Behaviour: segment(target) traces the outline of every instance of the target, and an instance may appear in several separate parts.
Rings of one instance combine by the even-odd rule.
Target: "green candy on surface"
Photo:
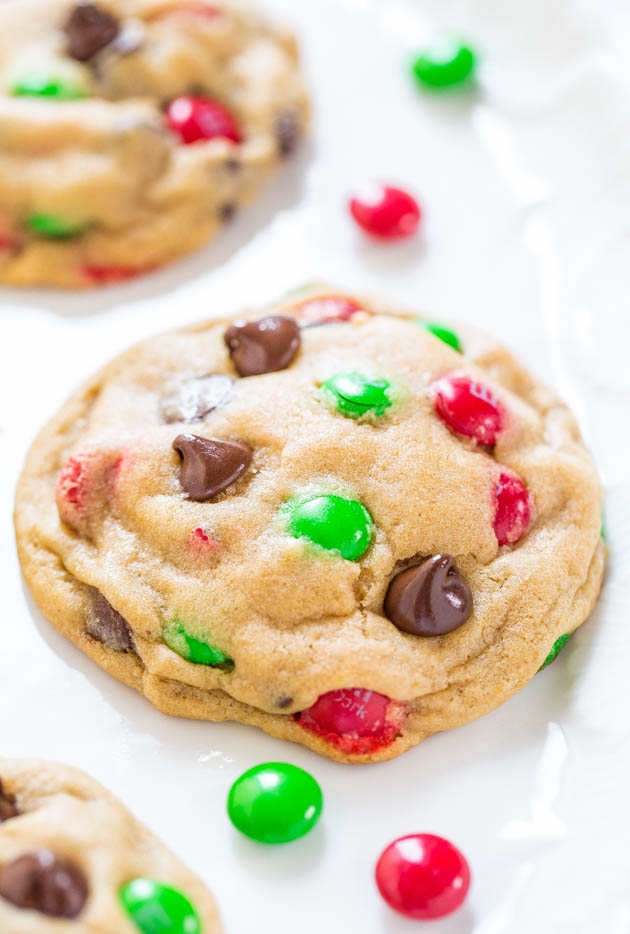
[[[296,766],[285,763],[265,763],[248,770],[235,781],[228,795],[227,808],[230,819],[237,829],[247,836],[262,843],[275,844],[288,842],[303,836],[315,826],[322,812],[323,799],[320,786],[309,773]]]
[[[201,922],[192,904],[186,896],[178,890],[155,880],[144,878],[137,878],[125,884],[120,890],[119,899],[124,909],[141,934],[202,934]]]
[[[176,620],[164,628],[163,634],[164,641],[168,647],[181,656],[192,663],[215,667],[224,666],[233,666],[233,660],[219,649],[206,642],[195,638],[187,633],[180,621]]]
[[[26,223],[30,230],[40,236],[51,239],[69,239],[83,234],[88,229],[89,224],[85,222],[81,222],[71,221],[60,216],[42,213],[33,213],[28,216]]]
[[[449,329],[437,323],[416,319],[419,325],[459,353],[462,353],[461,343],[456,333]]]
[[[473,75],[476,64],[476,56],[472,49],[468,46],[451,37],[443,36],[437,38],[419,54],[412,64],[413,73],[417,81],[422,85],[433,88],[444,88],[463,83]]]
[[[571,636],[570,632],[559,637],[553,645],[551,650],[538,671],[541,671],[554,661],[554,660],[563,648]]]
[[[388,393],[392,385],[385,379],[372,379],[359,372],[340,372],[332,376],[322,384],[321,389],[324,397],[334,405],[345,416],[357,419],[366,414],[382,416],[392,403]]]
[[[343,558],[354,561],[363,555],[371,543],[373,524],[370,514],[360,502],[335,495],[319,495],[304,499],[290,500],[283,509],[289,515],[289,531],[295,538],[305,538],[328,550],[340,552]]]
[[[11,93],[15,96],[28,96],[49,97],[61,100],[81,99],[87,96],[82,88],[60,78],[33,74],[18,81],[12,86]]]

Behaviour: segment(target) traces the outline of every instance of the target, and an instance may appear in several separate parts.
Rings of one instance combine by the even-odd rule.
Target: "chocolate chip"
[[[1,778],[0,780],[0,823],[10,819],[19,815],[14,796],[5,791],[3,785]]]
[[[59,858],[49,850],[43,849],[21,856],[0,868],[0,895],[17,907],[34,910],[46,915],[59,918],[76,918],[84,907],[88,893],[88,886],[84,873],[73,861]]]
[[[278,147],[281,157],[285,158],[291,154],[295,148],[300,137],[300,129],[297,117],[293,112],[287,112],[278,115],[275,119],[274,124],[274,131],[276,138]]]
[[[93,602],[92,613],[87,622],[86,627],[89,634],[95,639],[113,650],[121,652],[135,652],[135,646],[131,629],[129,625],[120,613],[116,611],[101,593],[97,592]]]
[[[232,203],[224,203],[219,210],[219,214],[222,221],[226,222],[233,218],[236,212],[236,205]]]
[[[224,339],[235,367],[240,376],[251,376],[281,370],[289,366],[298,351],[301,339],[299,326],[293,318],[282,316],[269,316],[256,321],[238,322],[230,326],[225,332]]]
[[[252,454],[251,450],[245,443],[209,439],[190,434],[181,434],[173,441],[173,447],[182,457],[180,472],[180,483],[191,499],[200,502],[206,501],[224,490],[237,480],[246,470],[251,462]]]
[[[211,374],[206,376],[187,379],[181,382],[174,392],[164,398],[161,404],[161,415],[167,423],[182,421],[190,422],[200,420],[212,411],[226,404],[231,399],[233,392],[233,381],[230,376],[219,374]]]
[[[238,160],[234,158],[228,158],[225,164],[225,169],[234,174],[242,169],[242,163]]]
[[[70,14],[63,28],[68,40],[68,55],[80,61],[87,61],[116,38],[119,32],[119,25],[117,20],[108,12],[95,4],[86,2],[77,4]]]
[[[448,554],[439,554],[425,560],[422,564],[399,573],[390,583],[384,605],[385,614],[399,629],[413,635],[428,636],[445,634],[461,626],[469,617],[472,611],[472,596],[468,584],[458,571],[453,557]]]
[[[276,702],[276,706],[280,709],[284,709],[290,706],[293,702],[293,698],[289,696],[283,696],[278,698]]]

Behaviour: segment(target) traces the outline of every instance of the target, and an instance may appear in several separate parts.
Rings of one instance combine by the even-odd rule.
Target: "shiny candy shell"
[[[319,495],[302,500],[298,499],[290,501],[284,506],[289,518],[289,531],[295,538],[305,538],[328,550],[340,552],[342,557],[348,560],[358,560],[365,552],[371,543],[373,524],[370,514],[360,502],[333,495]]]
[[[166,116],[168,125],[172,131],[178,135],[184,144],[190,144],[222,138],[237,143],[242,142],[240,129],[233,115],[217,101],[204,96],[183,96],[175,99],[168,106]]]
[[[475,441],[485,447],[494,447],[501,431],[505,429],[506,417],[505,410],[491,388],[465,373],[449,373],[433,383],[432,392],[436,412],[451,431]]]
[[[296,766],[290,764],[273,762],[259,765],[245,772],[233,784],[228,795],[227,810],[232,823],[245,835],[260,842],[272,844],[290,842],[309,832],[317,822],[321,813],[323,801],[320,786],[310,774]]]
[[[232,661],[224,652],[208,643],[193,637],[187,633],[184,627],[179,621],[175,620],[164,628],[163,633],[164,641],[169,648],[191,663],[205,665],[212,667],[227,666],[233,665]]]
[[[529,528],[532,520],[532,502],[528,492],[522,480],[515,474],[502,472],[494,488],[494,515],[493,526],[499,545],[513,545],[523,537]]]
[[[322,384],[322,393],[344,416],[357,419],[367,414],[382,416],[392,404],[388,393],[391,388],[390,383],[384,379],[370,378],[361,372],[337,372]]]
[[[449,36],[439,36],[419,54],[412,65],[413,74],[418,82],[425,87],[438,88],[444,88],[460,84],[472,77],[476,63],[475,54],[469,46]]]
[[[458,352],[462,352],[461,344],[459,338],[455,332],[437,323],[418,319],[417,323],[426,330],[440,340]]]
[[[142,934],[202,934],[202,926],[196,911],[189,899],[177,889],[155,880],[146,878],[136,878],[125,884],[119,892],[120,901],[128,916]]]
[[[393,186],[383,186],[374,200],[369,201],[354,197],[350,201],[350,211],[357,224],[367,233],[379,239],[398,239],[413,235],[417,230],[420,222],[421,212],[418,203],[408,192]]]

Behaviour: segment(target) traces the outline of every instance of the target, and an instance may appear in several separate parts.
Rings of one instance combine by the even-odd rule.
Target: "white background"
[[[219,904],[227,934],[346,934],[398,934],[425,929],[436,934],[625,934],[630,931],[630,862],[627,845],[630,813],[629,693],[630,487],[628,478],[630,291],[630,66],[624,62],[630,17],[621,0],[269,0],[268,6],[298,29],[315,103],[313,140],[261,201],[209,249],[149,278],[87,295],[0,292],[0,582],[0,752],[56,758],[82,767],[108,786],[210,884]],[[611,563],[599,607],[556,662],[519,695],[482,721],[429,740],[390,764],[352,767],[335,764],[247,727],[169,720],[134,692],[118,684],[62,639],[34,608],[21,583],[11,529],[12,492],[27,445],[75,384],[133,340],[201,317],[260,304],[307,280],[322,279],[403,302],[437,319],[472,321],[506,341],[574,406],[604,478]],[[473,884],[467,906],[449,919],[425,926],[394,916],[379,898],[371,878],[380,850],[397,835],[424,829],[456,841],[472,863]],[[313,772],[325,792],[324,818],[310,837],[283,847],[264,847],[239,836],[226,819],[225,800],[230,784],[245,769],[264,760],[289,760]],[[413,88],[406,59],[440,24],[461,28],[485,55],[480,85],[476,93],[428,95]],[[426,210],[421,237],[401,245],[367,243],[347,218],[347,193],[375,178],[396,181],[416,192]]]

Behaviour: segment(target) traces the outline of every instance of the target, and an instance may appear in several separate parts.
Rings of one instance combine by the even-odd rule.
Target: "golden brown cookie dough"
[[[56,627],[116,678],[135,687],[166,713],[202,719],[243,721],[342,761],[361,762],[391,758],[435,732],[470,721],[500,704],[531,680],[558,638],[584,622],[600,590],[605,556],[599,529],[603,492],[570,411],[499,345],[469,328],[458,329],[461,354],[407,313],[326,288],[293,293],[274,308],[245,316],[247,323],[216,319],[148,340],[119,356],[75,393],[38,437],[28,457],[17,493],[16,526],[22,570],[40,608]]]
[[[0,282],[12,285],[52,285],[79,288],[119,280],[150,270],[202,245],[226,223],[240,206],[249,203],[272,174],[294,149],[308,124],[308,103],[299,70],[294,38],[238,3],[197,0],[100,0],[93,4],[70,0],[11,0],[0,5]]]
[[[206,887],[105,789],[83,773],[63,765],[35,760],[13,760],[0,757],[0,929],[3,934],[131,934],[150,929],[149,920],[165,910],[173,920],[186,918],[189,934],[219,934],[221,929],[215,904]],[[144,912],[145,928],[134,922],[134,914]],[[177,891],[161,893],[152,882]]]

